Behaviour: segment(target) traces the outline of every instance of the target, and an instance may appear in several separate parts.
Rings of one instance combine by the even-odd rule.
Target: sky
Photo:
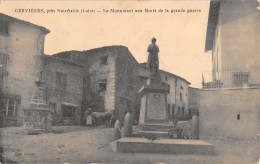
[[[130,1],[37,1],[0,1],[0,12],[45,27],[51,31],[45,38],[45,54],[51,55],[62,51],[79,50],[86,50],[104,46],[117,45],[121,45],[126,46],[140,64],[147,61],[148,54],[147,49],[152,37],[156,37],[158,46],[160,50],[159,54],[160,68],[164,70],[182,77],[191,82],[192,87],[201,87],[202,72],[211,70],[211,52],[204,53],[209,6],[209,0],[201,0],[151,1]],[[95,10],[95,13],[57,13],[58,9]],[[102,12],[106,10],[110,11],[112,9],[118,10],[123,9],[134,10],[138,9],[144,11],[141,13],[122,13]],[[39,13],[17,12],[17,9],[43,9],[46,13]],[[170,12],[175,9],[185,10],[185,12]],[[156,10],[156,12],[145,12],[145,9]],[[57,11],[54,13],[46,12],[51,9]],[[198,12],[187,12],[188,9]],[[160,8],[164,12],[159,12]],[[169,11],[165,13],[165,8]]]

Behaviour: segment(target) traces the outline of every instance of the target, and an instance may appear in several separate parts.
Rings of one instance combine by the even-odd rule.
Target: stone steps
[[[146,123],[146,124],[141,125],[141,130],[144,131],[162,131],[167,132],[172,129],[173,125],[169,124],[150,124]]]
[[[65,125],[63,126],[67,125],[68,126],[75,125],[75,120],[74,120],[70,118],[63,118],[61,122],[61,125]]]
[[[167,131],[137,131],[137,135],[140,136],[145,136],[143,137],[148,136],[152,136],[153,135],[157,137],[155,138],[169,138],[168,133]]]
[[[214,146],[211,144],[201,140],[192,140],[170,139],[163,139],[155,140],[151,141],[151,140],[145,138],[125,137],[110,143],[110,146],[114,152],[129,153],[150,153],[171,154],[214,154]]]

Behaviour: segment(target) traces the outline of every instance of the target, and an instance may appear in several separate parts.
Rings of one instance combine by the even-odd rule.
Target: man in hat
[[[147,51],[149,52],[148,60],[147,64],[148,62],[148,66],[152,76],[160,74],[159,73],[159,61],[158,57],[159,47],[155,44],[156,42],[156,38],[153,37],[152,40],[152,42],[148,47]]]

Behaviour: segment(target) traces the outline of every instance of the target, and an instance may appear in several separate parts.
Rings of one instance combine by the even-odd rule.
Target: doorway
[[[75,115],[75,107],[66,105],[62,105],[62,111],[63,117],[69,118],[73,119],[72,118],[74,119]]]

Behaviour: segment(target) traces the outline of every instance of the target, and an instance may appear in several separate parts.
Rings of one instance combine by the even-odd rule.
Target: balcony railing
[[[203,72],[202,77],[202,88],[206,89],[209,88],[233,88],[252,87],[260,87],[260,69],[251,69],[249,70],[245,70],[227,71],[207,72]]]

